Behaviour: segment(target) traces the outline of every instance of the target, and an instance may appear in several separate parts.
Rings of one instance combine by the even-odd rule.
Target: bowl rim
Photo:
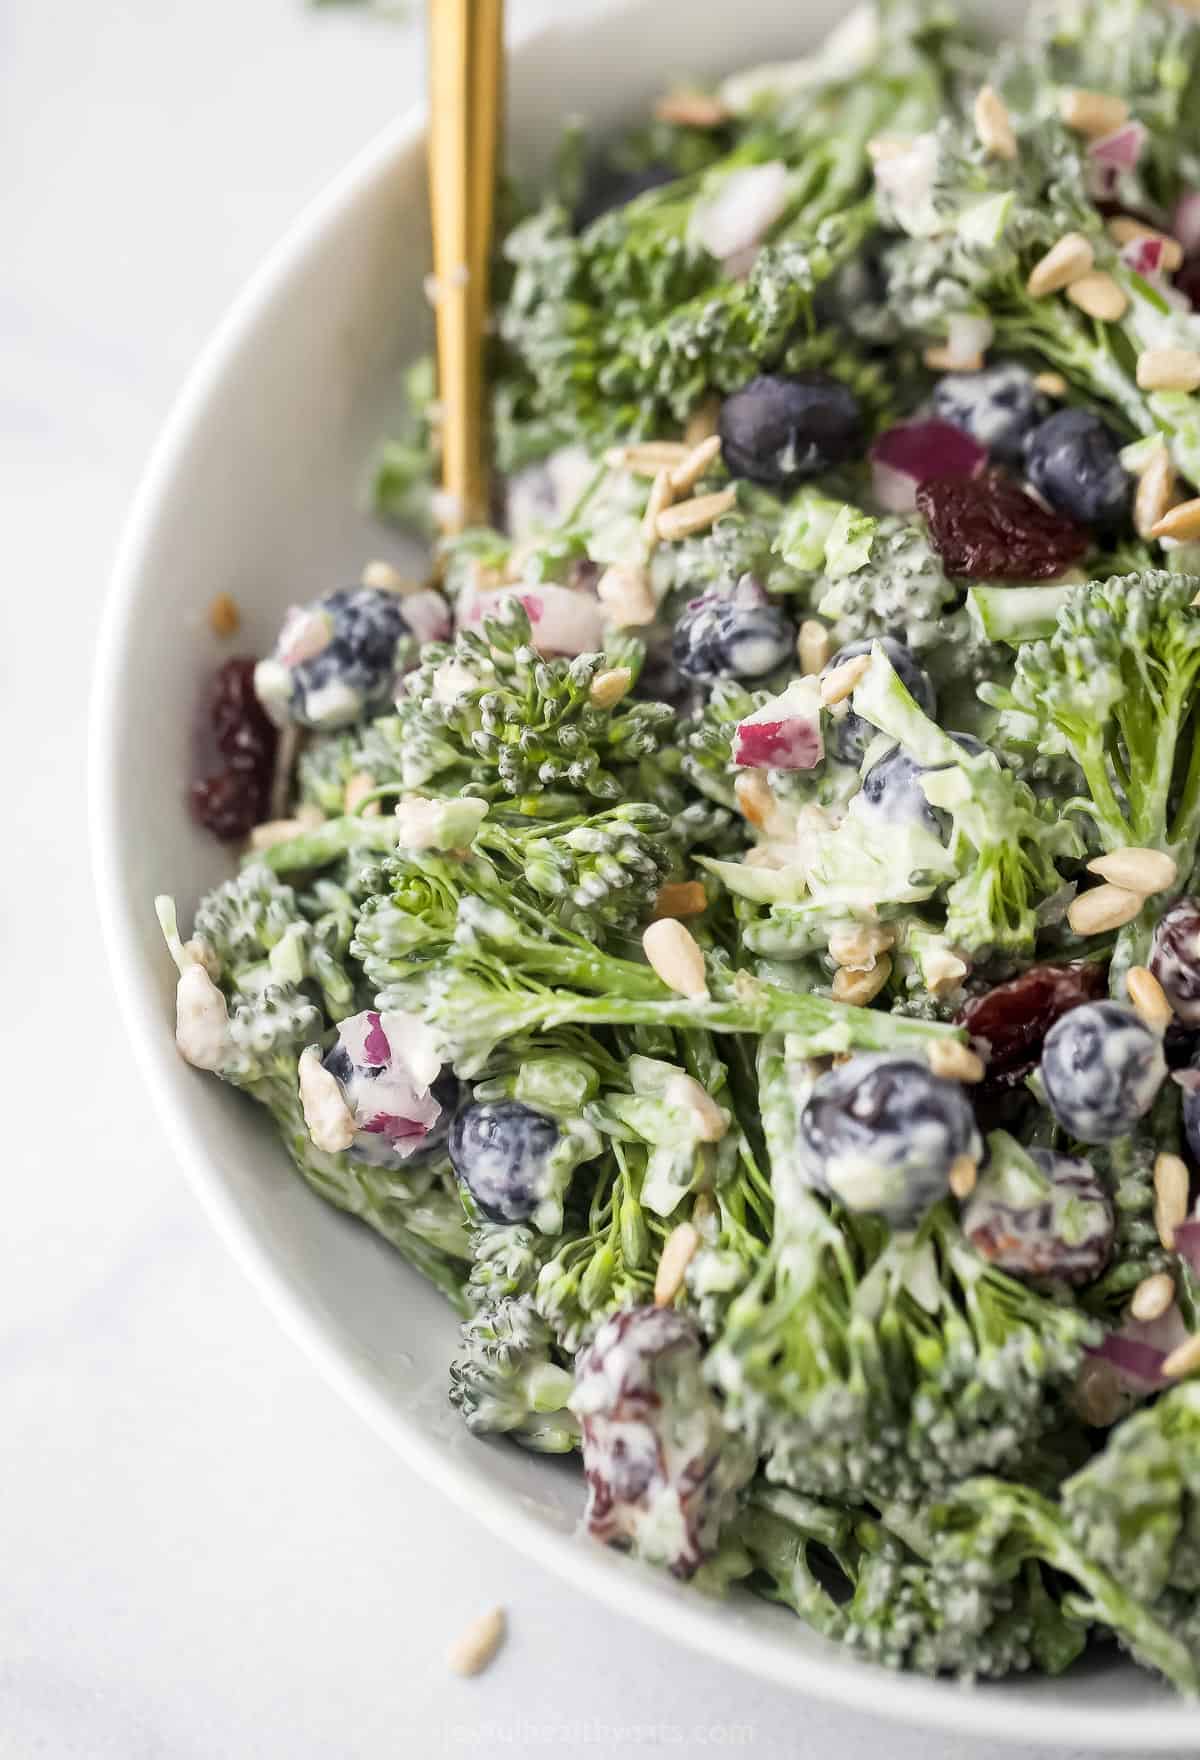
[[[219,1235],[274,1315],[337,1392],[421,1476],[444,1491],[455,1505],[565,1582],[712,1659],[733,1664],[743,1673],[870,1715],[949,1733],[1038,1745],[1177,1752],[1200,1743],[1200,1713],[1182,1703],[1123,1710],[1036,1701],[1016,1684],[965,1692],[957,1683],[889,1671],[829,1649],[806,1651],[718,1614],[712,1603],[608,1551],[556,1530],[394,1408],[308,1308],[236,1205],[218,1165],[170,1091],[174,1054],[162,1031],[161,993],[137,943],[134,912],[121,887],[117,815],[112,790],[125,652],[161,507],[171,495],[192,434],[240,353],[296,271],[319,250],[346,205],[367,196],[424,137],[428,110],[418,103],[386,126],[305,206],[240,291],[186,377],[144,468],[118,544],[99,630],[88,720],[89,825],[98,914],[115,990],[139,1075],[151,1095],[172,1150]],[[524,35],[514,51],[583,23],[580,19],[549,23]]]

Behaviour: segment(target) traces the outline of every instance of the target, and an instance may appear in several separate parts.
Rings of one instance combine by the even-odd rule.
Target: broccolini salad
[[[497,523],[463,531],[436,491],[439,414],[427,366],[413,372],[410,425],[382,450],[376,491],[384,514],[443,526],[425,584],[381,564],[289,613],[272,654],[229,659],[212,680],[194,813],[244,854],[238,871],[200,902],[185,941],[170,898],[157,906],[178,969],[179,1050],[269,1109],[300,1175],[434,1282],[463,1317],[447,1395],[473,1433],[581,1459],[590,1532],[714,1593],[753,1590],[875,1663],[967,1678],[1067,1669],[1088,1645],[1117,1645],[1188,1694],[1200,1682],[1200,894],[1200,20],[1150,0],[1067,0],[1034,9],[1020,41],[985,46],[938,0],[876,0],[809,54],[664,96],[646,123],[602,143],[572,131],[542,193],[508,191],[490,364]]]

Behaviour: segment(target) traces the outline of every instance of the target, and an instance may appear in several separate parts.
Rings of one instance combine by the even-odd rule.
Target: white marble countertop
[[[6,1132],[0,1287],[0,1559],[0,1756],[131,1760],[414,1755],[749,1751],[757,1755],[996,1760],[1010,1750],[881,1727],[719,1670],[585,1602],[473,1525],[398,1462],[326,1388],[236,1271],[180,1178],[128,1064],[99,947],[83,840],[82,755],[93,636],[117,531],[143,459],[185,370],[239,285],[303,203],[420,86],[423,59],[412,24],[299,0],[71,0],[0,9],[0,477],[6,557],[0,692],[16,811],[0,901]],[[442,1654],[465,1620],[498,1601],[510,1609],[511,1639],[495,1667],[474,1683],[450,1678]]]

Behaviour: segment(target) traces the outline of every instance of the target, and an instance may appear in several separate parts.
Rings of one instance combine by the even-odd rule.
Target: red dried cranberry
[[[193,818],[221,841],[241,841],[254,826],[265,818],[269,799],[270,779],[264,784],[257,773],[231,768],[215,775],[193,781],[188,791]]]
[[[279,734],[265,714],[254,692],[254,659],[241,657],[227,660],[215,671],[204,692],[196,734],[194,764],[199,774],[189,786],[189,801],[193,817],[222,841],[238,841],[267,815]]]
[[[236,658],[226,661],[213,675],[208,692],[208,720],[216,748],[234,769],[251,770],[273,765],[278,732],[265,713],[254,691],[255,660]]]
[[[1068,1010],[1106,994],[1106,973],[1104,967],[1094,961],[1060,965],[1044,964],[1031,966],[1020,975],[966,1001],[956,1020],[975,1038],[988,1043],[988,1076],[1018,1077],[1028,1072],[1038,1060],[1043,1039],[1051,1026]]]
[[[969,480],[934,479],[918,486],[916,505],[928,523],[931,540],[949,574],[981,579],[1031,581],[1053,578],[1082,557],[1090,545],[1089,533],[1069,519],[1046,510],[1014,482],[994,472]]]

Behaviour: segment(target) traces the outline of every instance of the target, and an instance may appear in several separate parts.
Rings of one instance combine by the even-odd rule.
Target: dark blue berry
[[[917,703],[930,718],[936,717],[936,695],[931,680],[904,642],[888,635],[877,638],[893,668]],[[875,730],[851,709],[840,720],[830,719],[826,732],[826,749],[839,761],[858,767]],[[871,651],[874,639],[864,639],[845,645],[830,660],[827,671],[852,658]]]
[[[518,1222],[530,1218],[549,1186],[548,1160],[560,1137],[555,1120],[518,1101],[506,1100],[470,1104],[457,1111],[450,1128],[448,1150],[457,1178],[467,1187],[482,1214],[497,1222]]]
[[[676,180],[680,174],[667,163],[652,162],[635,172],[618,170],[610,165],[594,164],[587,169],[583,188],[573,215],[575,230],[580,233],[603,215],[622,207],[639,196]]]
[[[775,670],[794,654],[795,627],[779,608],[768,602],[711,594],[689,602],[677,622],[672,639],[672,656],[677,670],[691,680],[709,682],[722,678],[757,679]]]
[[[1061,409],[1031,430],[1024,443],[1024,466],[1028,481],[1049,505],[1077,522],[1100,532],[1111,532],[1126,523],[1130,505],[1131,479],[1119,461],[1117,439],[1099,416],[1084,408]]]
[[[895,1227],[910,1226],[947,1192],[951,1166],[961,1154],[980,1158],[982,1147],[969,1100],[960,1084],[934,1075],[925,1061],[883,1053],[856,1056],[819,1077],[799,1117],[800,1154],[813,1185],[852,1211],[881,1215]]]
[[[413,639],[401,596],[376,588],[356,587],[337,590],[288,615],[272,655],[255,668],[255,687],[260,700],[276,722],[292,721],[310,729],[343,726],[384,705],[395,693],[396,684]]]
[[[862,415],[856,396],[843,382],[817,371],[795,375],[761,375],[723,400],[719,421],[723,461],[730,474],[780,489],[790,487],[859,455],[863,446]]]
[[[998,461],[1018,462],[1026,436],[1044,411],[1045,405],[1036,390],[1030,371],[1015,362],[1003,362],[977,373],[950,373],[940,380],[931,395],[934,415],[970,434]]]
[[[863,778],[858,799],[864,807],[881,814],[897,824],[916,821],[935,834],[944,836],[949,827],[948,815],[930,805],[921,786],[921,777],[948,765],[922,766],[902,747],[896,744],[874,762]],[[988,748],[971,735],[951,732],[947,736],[971,755],[978,756]]]
[[[1108,1000],[1081,1005],[1062,1016],[1046,1036],[1039,1071],[1047,1103],[1059,1123],[1075,1138],[1086,1143],[1106,1142],[1128,1133],[1149,1110],[1167,1073],[1161,1038],[1130,1008]]]

